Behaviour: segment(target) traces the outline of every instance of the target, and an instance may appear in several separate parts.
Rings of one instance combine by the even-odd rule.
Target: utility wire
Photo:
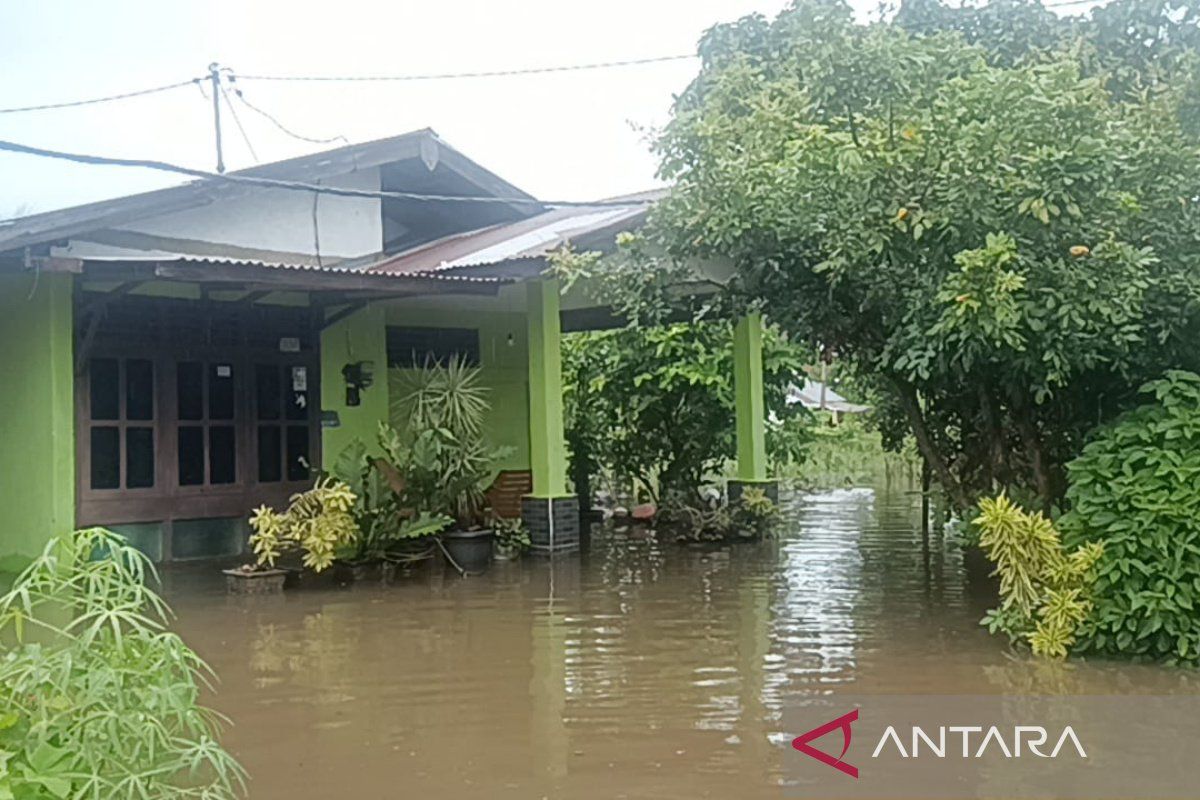
[[[194,78],[188,80],[139,90],[95,98],[57,103],[0,109],[0,114],[4,114],[70,108],[127,99],[166,91],[194,84],[198,85],[202,78]]]
[[[696,54],[681,54],[655,57],[571,65],[562,65],[512,69],[451,73],[438,73],[364,76],[338,75],[269,75],[237,74],[237,78],[243,80],[321,82],[389,82],[422,81],[501,77],[592,70],[633,66],[697,58]]]
[[[344,136],[339,134],[329,138],[313,138],[296,133],[285,126],[273,115],[246,100],[242,91],[236,85],[236,78],[231,74],[230,81],[234,86],[233,91],[236,98],[247,107],[266,119],[282,132],[295,139],[313,144],[328,144],[339,141],[349,145],[349,140]]]
[[[46,149],[0,140],[0,151],[4,151],[87,164],[141,168],[186,175],[191,177],[225,183],[308,192],[336,196],[376,199],[408,199],[434,202],[520,204],[549,208],[562,207],[580,207],[585,208],[608,207],[626,208],[650,204],[652,200],[608,201],[545,201],[527,197],[464,196],[432,194],[400,191],[378,191],[329,186],[239,174],[229,174],[210,172],[154,160],[119,158],[71,153]]]
[[[226,103],[237,128],[252,157],[256,163],[261,163],[246,131],[241,122],[236,109],[223,85],[220,85],[220,92]]]

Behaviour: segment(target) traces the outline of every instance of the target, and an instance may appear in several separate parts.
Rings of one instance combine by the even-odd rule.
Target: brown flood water
[[[977,624],[993,597],[985,581],[971,581],[955,543],[934,536],[922,543],[916,497],[906,492],[857,489],[793,498],[790,524],[777,541],[704,550],[657,541],[642,534],[597,529],[586,552],[574,556],[495,564],[487,575],[465,580],[434,566],[387,586],[311,587],[268,598],[226,597],[215,569],[175,569],[164,576],[182,636],[216,669],[222,681],[212,704],[234,721],[224,741],[249,771],[252,798],[778,798],[792,731],[781,730],[780,712],[792,699],[837,688],[860,692],[965,694],[1002,693],[1195,693],[1197,685],[1187,671],[1109,663],[1045,664],[1014,654]]]

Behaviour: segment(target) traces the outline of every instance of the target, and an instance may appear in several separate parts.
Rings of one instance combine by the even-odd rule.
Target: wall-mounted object
[[[361,392],[373,385],[374,373],[374,366],[372,361],[359,361],[345,364],[342,369],[342,374],[346,384],[346,405],[353,407],[361,404]]]

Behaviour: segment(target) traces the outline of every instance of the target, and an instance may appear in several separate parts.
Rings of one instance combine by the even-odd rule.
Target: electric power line
[[[102,97],[56,103],[17,107],[0,109],[1,114],[70,108],[133,98],[162,92],[199,83],[204,78],[194,78],[169,84]]]
[[[0,140],[0,151],[10,152],[86,164],[140,168],[185,175],[190,177],[233,184],[307,192],[328,195],[372,199],[407,199],[435,202],[474,203],[495,203],[507,205],[531,205],[549,208],[562,207],[580,207],[584,208],[611,207],[625,208],[651,204],[651,200],[607,201],[544,201],[528,197],[462,196],[396,191],[378,191],[329,186],[239,174],[229,174],[210,172],[150,159],[128,159],[63,152]]]
[[[246,131],[242,124],[238,115],[236,109],[223,85],[219,85],[220,91],[229,109],[236,126],[251,156],[256,163],[261,163]]]
[[[579,71],[624,67],[698,58],[695,54],[679,54],[665,56],[570,65],[561,65],[485,71],[363,76],[339,75],[271,75],[235,74],[239,80],[315,82],[389,82],[422,81],[501,77]]]
[[[243,92],[236,85],[236,79],[231,75],[229,81],[235,85],[233,89],[235,97],[250,109],[266,119],[282,132],[295,139],[313,144],[328,144],[338,141],[349,144],[349,140],[344,136],[339,134],[328,138],[313,138],[296,133],[285,126],[273,115],[245,99]]]

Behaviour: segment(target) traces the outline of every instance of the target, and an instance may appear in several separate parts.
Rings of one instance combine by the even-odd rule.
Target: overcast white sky
[[[399,74],[488,70],[628,59],[692,52],[704,28],[757,11],[773,17],[788,0],[347,0],[313,2],[304,0],[0,0],[0,108],[86,98],[201,76],[213,60],[244,74]],[[429,126],[454,146],[529,192],[546,199],[590,199],[641,190],[653,185],[655,166],[642,129],[665,123],[673,95],[685,87],[698,65],[691,60],[566,74],[414,83],[242,83],[245,96],[299,133],[317,138],[341,134],[355,143]],[[163,160],[208,170],[215,166],[210,102],[191,86],[170,92],[85,108],[0,115],[0,139],[68,151]],[[177,182],[163,174],[123,168],[75,165],[0,153],[0,218],[117,196]],[[327,149],[291,139],[247,109],[239,114],[261,163]],[[226,165],[232,170],[255,163],[229,115],[224,113]],[[876,0],[851,0],[863,17],[876,7]]]

